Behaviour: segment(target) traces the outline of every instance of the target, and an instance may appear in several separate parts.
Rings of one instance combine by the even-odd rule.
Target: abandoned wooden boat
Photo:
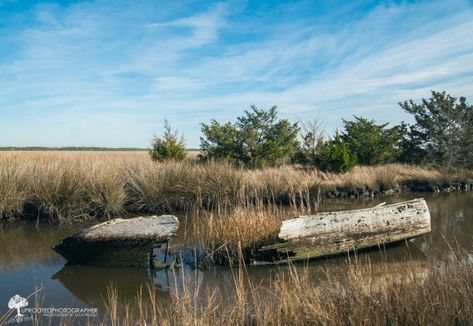
[[[412,238],[430,232],[431,228],[430,212],[424,199],[417,199],[389,205],[381,204],[371,208],[346,211],[324,212],[308,216],[303,216],[283,222],[278,237],[280,242],[259,248],[260,259],[256,258],[255,263],[266,263],[262,260],[270,258],[275,262],[282,262],[290,260],[303,260],[344,253],[349,251],[377,246]]]
[[[141,217],[127,219],[117,218],[85,229],[62,240],[62,242],[52,248],[72,264],[102,266],[146,266],[148,263],[148,255],[154,248],[158,248],[167,243],[171,236],[175,235],[178,227],[178,220],[175,216],[169,215]]]

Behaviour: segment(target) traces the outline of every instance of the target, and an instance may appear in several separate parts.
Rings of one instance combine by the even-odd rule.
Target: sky
[[[267,109],[277,104],[281,117],[296,122],[316,118],[324,120],[327,135],[343,127],[342,119],[351,119],[355,115],[374,119],[378,122],[394,124],[413,119],[396,104],[403,100],[429,98],[431,90],[443,90],[455,97],[464,96],[473,103],[473,1],[225,1],[221,2],[201,1],[114,0],[68,1],[0,0],[0,146],[66,146],[149,147],[151,136],[163,133],[163,120],[167,119],[173,128],[184,134],[188,148],[198,148],[201,135],[200,124],[216,120],[220,122],[232,121],[252,105]]]

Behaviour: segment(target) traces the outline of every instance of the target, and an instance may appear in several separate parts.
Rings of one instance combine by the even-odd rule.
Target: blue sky
[[[282,117],[295,121],[321,117],[325,119],[328,134],[342,126],[341,118],[350,119],[352,115],[362,115],[383,122],[397,123],[411,120],[396,104],[402,100],[429,97],[431,90],[444,90],[455,96],[465,96],[473,103],[473,1],[227,1],[223,2],[187,1],[66,1],[0,0],[0,146],[84,146],[147,147],[152,134],[161,134],[163,119],[168,119],[173,127],[184,133],[188,147],[199,147],[200,122],[233,120],[252,104],[265,109],[277,104]]]

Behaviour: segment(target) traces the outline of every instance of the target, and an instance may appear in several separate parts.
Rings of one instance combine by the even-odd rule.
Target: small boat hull
[[[154,248],[158,248],[167,242],[171,236],[175,235],[178,225],[178,221],[176,217],[171,215],[140,217],[129,219],[116,219],[93,226],[64,239],[57,245],[52,248],[67,260],[70,264],[83,265],[122,267],[129,266],[141,267],[148,265],[148,255]]]
[[[431,232],[431,221],[429,209],[424,199],[416,199],[409,201],[388,205],[382,204],[371,208],[347,211],[331,212],[326,212],[308,216],[304,216],[284,221],[280,230],[278,243],[262,247],[259,252],[267,257],[277,256],[283,260],[303,260],[345,253],[349,251],[373,247],[416,237]]]

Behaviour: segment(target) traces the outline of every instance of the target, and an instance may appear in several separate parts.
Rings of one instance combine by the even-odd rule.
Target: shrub
[[[152,140],[152,147],[149,153],[151,157],[154,161],[158,161],[173,160],[180,161],[184,159],[186,155],[185,145],[183,137],[178,138],[177,131],[173,132],[167,120],[164,120],[164,129],[165,131],[162,137],[155,136]]]

